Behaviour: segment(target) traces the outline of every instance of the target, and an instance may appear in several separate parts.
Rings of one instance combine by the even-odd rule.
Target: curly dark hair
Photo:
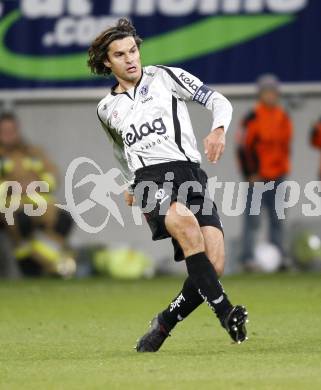
[[[104,31],[97,37],[95,39],[88,50],[89,58],[87,63],[90,68],[92,73],[94,74],[107,76],[111,74],[111,69],[104,65],[104,61],[106,61],[108,54],[108,50],[109,46],[114,40],[121,39],[132,36],[135,40],[137,46],[139,49],[142,42],[142,39],[136,34],[136,30],[132,23],[128,19],[123,17],[118,20],[116,26],[110,27]]]

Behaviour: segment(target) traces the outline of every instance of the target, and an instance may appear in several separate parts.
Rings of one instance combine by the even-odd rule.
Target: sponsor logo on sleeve
[[[186,75],[183,71],[178,78],[183,81],[183,83],[190,87],[194,92],[196,92],[198,88],[198,86],[195,81],[196,80],[189,78],[191,77],[186,76]]]

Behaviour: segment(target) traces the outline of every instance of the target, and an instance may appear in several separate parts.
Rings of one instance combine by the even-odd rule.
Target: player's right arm
[[[129,168],[124,149],[124,146],[122,138],[117,132],[117,131],[110,126],[107,121],[103,120],[99,110],[100,106],[98,105],[97,111],[97,115],[100,121],[102,127],[112,145],[113,149],[113,153],[115,158],[122,173],[123,177],[127,184],[127,191],[129,195],[133,196],[133,188],[134,180],[135,176],[134,175]],[[127,200],[125,195],[126,204],[128,204]]]

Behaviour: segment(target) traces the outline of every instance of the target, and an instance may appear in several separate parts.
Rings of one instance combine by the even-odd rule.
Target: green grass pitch
[[[148,320],[173,297],[182,283],[182,279],[164,278],[139,282],[118,282],[106,279],[73,281],[46,280],[36,281],[0,282],[0,389],[127,389],[198,389],[266,389],[270,390],[321,389],[321,275],[292,275],[252,276],[224,277],[224,285],[233,302],[246,304],[250,314],[249,341],[241,345],[232,345],[225,331],[219,327],[217,320],[205,304],[178,326],[161,350],[155,354],[138,354],[132,349],[136,339],[146,331]]]

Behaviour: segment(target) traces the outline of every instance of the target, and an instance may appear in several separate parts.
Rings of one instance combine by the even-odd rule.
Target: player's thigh
[[[165,217],[165,224],[166,228],[170,235],[178,241],[182,248],[184,252],[185,256],[192,255],[191,251],[196,253],[200,251],[204,250],[204,242],[202,232],[198,222],[195,216],[186,206],[179,202],[175,202],[171,204],[171,205]]]
[[[225,257],[224,238],[223,234],[221,230],[213,226],[205,226],[200,228],[203,235],[205,246],[205,251],[210,261],[213,265],[218,275],[220,276],[223,274],[224,270]]]

